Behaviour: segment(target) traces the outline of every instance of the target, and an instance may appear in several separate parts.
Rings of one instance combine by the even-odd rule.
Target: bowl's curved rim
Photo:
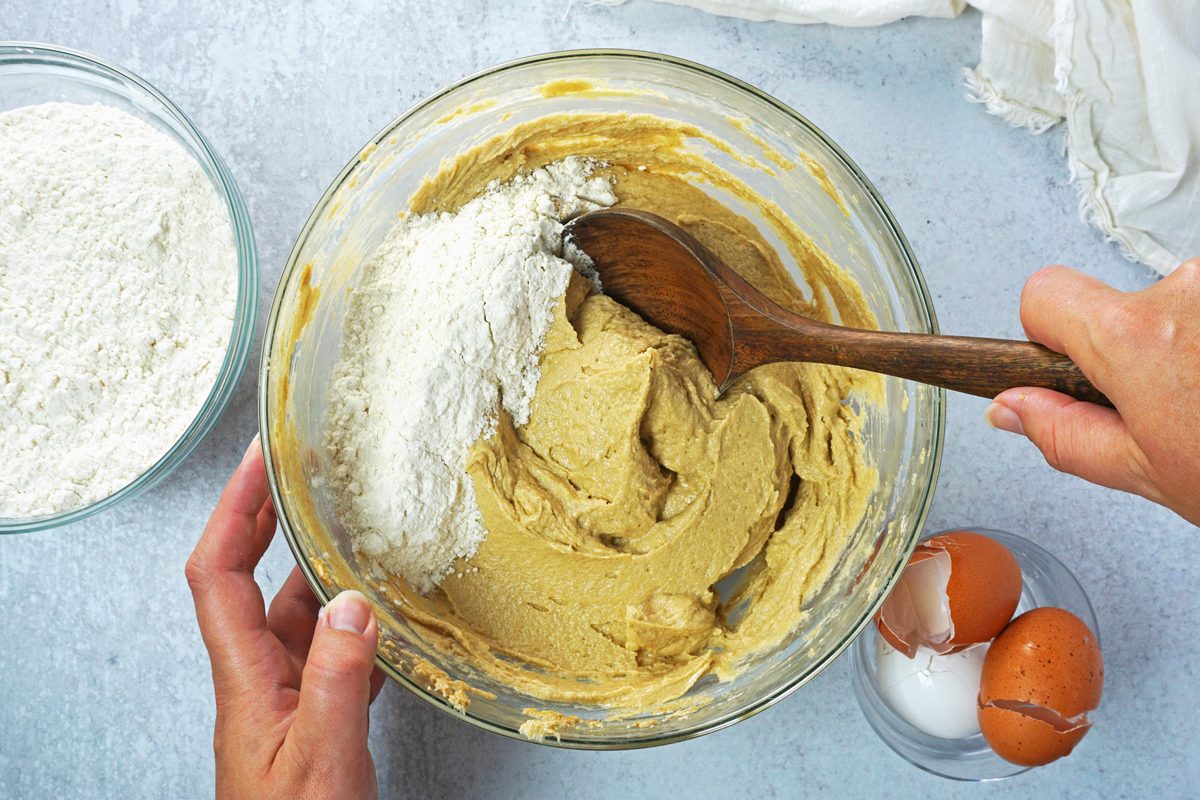
[[[649,51],[601,48],[554,51],[511,60],[476,72],[429,95],[389,122],[349,161],[320,198],[298,236],[283,271],[272,302],[263,341],[259,375],[259,422],[269,486],[288,545],[309,585],[323,604],[333,599],[306,558],[284,509],[271,453],[268,394],[270,356],[283,297],[282,292],[296,269],[303,245],[328,204],[360,162],[359,153],[368,146],[381,144],[396,128],[423,109],[450,94],[497,73],[544,62],[594,58],[660,62],[702,74],[728,84],[776,108],[812,133],[845,167],[862,188],[896,240],[921,304],[930,333],[939,331],[931,296],[909,243],[882,197],[855,162],[815,124],[776,98],[735,77],[687,59]],[[659,736],[652,735],[612,742],[599,742],[563,734],[561,738],[538,740],[534,743],[565,749],[608,750],[640,749],[691,739],[723,729],[767,709],[807,683],[834,661],[855,639],[872,618],[899,577],[907,558],[900,560],[874,603],[844,637],[803,675],[756,700],[753,704],[709,723]],[[905,549],[909,554],[915,548],[930,508],[940,468],[945,426],[946,391],[940,388],[933,391],[934,421],[926,486]],[[462,712],[404,675],[377,653],[376,664],[388,675],[430,705],[482,729],[520,741],[531,741],[516,730],[473,715],[469,707]]]
[[[229,213],[238,259],[238,287],[233,327],[218,376],[192,421],[174,444],[137,478],[106,497],[79,508],[46,516],[27,518],[0,518],[0,534],[24,533],[65,525],[90,517],[152,488],[182,464],[220,419],[244,372],[252,347],[257,318],[260,279],[257,251],[249,214],[243,197],[223,160],[187,115],[166,96],[143,78],[116,64],[92,54],[53,44],[27,41],[0,41],[0,63],[25,60],[75,71],[89,71],[134,87],[154,100],[166,114],[177,122],[199,151],[211,160],[216,174],[213,183]]]

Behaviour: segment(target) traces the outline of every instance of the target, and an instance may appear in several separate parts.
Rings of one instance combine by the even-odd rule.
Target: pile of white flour
[[[144,473],[177,441],[200,408],[217,378],[232,330],[237,287],[237,260],[231,223],[225,206],[198,163],[171,138],[125,112],[107,106],[49,103],[0,113],[0,500],[0,517],[40,516],[72,509],[106,497]]]
[[[539,378],[539,358],[557,300],[563,295],[574,265],[585,266],[586,256],[563,252],[563,219],[617,202],[609,179],[592,176],[593,162],[570,157],[503,184],[494,184],[456,212],[413,216],[400,220],[372,257],[352,298],[330,411],[328,449],[336,465],[335,489],[339,514],[359,552],[423,592],[432,589],[450,570],[455,558],[471,556],[486,535],[465,466],[470,446],[493,433],[502,406],[518,426],[528,421],[532,397]]]

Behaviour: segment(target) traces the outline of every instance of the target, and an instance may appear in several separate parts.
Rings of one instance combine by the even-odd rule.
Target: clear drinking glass
[[[349,587],[364,592],[377,607],[382,635],[379,663],[388,674],[423,699],[482,728],[517,737],[528,706],[601,721],[596,727],[577,726],[546,743],[575,748],[629,748],[669,743],[725,727],[771,705],[816,675],[852,641],[878,607],[917,542],[937,475],[944,424],[944,392],[887,377],[887,401],[879,408],[868,407],[863,436],[868,457],[879,469],[879,484],[847,551],[868,555],[844,559],[828,582],[806,602],[806,620],[789,639],[726,684],[708,677],[688,694],[707,699],[687,716],[646,715],[606,721],[601,708],[551,703],[522,695],[420,646],[365,575],[336,516],[327,476],[332,468],[323,444],[330,375],[339,355],[349,291],[357,284],[358,268],[381,241],[416,188],[446,160],[518,124],[560,112],[647,113],[694,124],[728,144],[736,155],[765,161],[765,147],[798,161],[795,167],[768,174],[710,146],[697,145],[720,166],[787,211],[816,242],[859,281],[883,329],[936,332],[932,304],[911,251],[890,212],[858,168],[819,129],[792,110],[749,85],[705,67],[666,56],[630,51],[579,51],[536,56],[484,71],[430,97],[386,127],[350,162],[325,193],[298,238],[276,293],[265,339],[260,386],[260,422],[269,455],[268,472],[281,523],[299,564],[322,601]],[[460,713],[413,674],[417,657],[496,695],[495,699],[476,698]],[[563,79],[587,81],[604,91],[559,95],[538,89]],[[801,159],[805,155],[822,168],[845,204],[844,211]],[[753,208],[741,207],[754,220]]]
[[[229,211],[238,259],[238,289],[233,327],[221,370],[205,402],[183,435],[143,474],[106,498],[73,510],[41,517],[16,519],[0,517],[0,534],[38,530],[75,522],[145,492],[165,478],[183,462],[213,428],[226,407],[243,372],[252,345],[257,306],[259,278],[256,252],[249,216],[239,190],[223,162],[190,120],[158,90],[128,71],[90,55],[50,45],[19,42],[0,42],[0,112],[46,102],[99,103],[127,112],[172,137],[200,164]]]
[[[859,637],[849,651],[855,695],[869,724],[891,749],[903,758],[923,770],[942,777],[975,782],[999,780],[1025,772],[1030,768],[1007,762],[994,753],[980,734],[958,739],[944,739],[921,731],[894,712],[881,693],[876,671],[877,649],[881,638],[872,624]],[[1015,616],[1042,606],[1062,608],[1074,614],[1089,627],[1099,644],[1100,634],[1095,614],[1085,591],[1071,572],[1056,558],[1042,547],[1022,537],[1001,531],[977,528],[955,528],[979,533],[994,539],[1007,547],[1019,563],[1023,579],[1022,594]],[[930,533],[927,538],[949,532]]]

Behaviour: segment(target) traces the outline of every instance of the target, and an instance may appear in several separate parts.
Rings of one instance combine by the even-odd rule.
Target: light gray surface
[[[215,3],[193,0],[147,4],[5,0],[0,5],[0,39],[41,40],[93,52],[139,72],[185,110],[224,156],[248,200],[263,264],[263,305],[268,303],[291,244],[328,181],[373,133],[406,107],[445,83],[500,61],[535,52],[587,46],[637,47],[686,56],[748,80],[797,108],[829,132],[874,180],[916,248],[945,331],[1016,337],[1018,292],[1025,275],[1047,262],[1073,263],[1126,290],[1148,284],[1150,272],[1125,261],[1078,219],[1057,134],[1031,138],[965,101],[958,70],[977,60],[979,18],[910,21],[874,30],[747,23],[639,0],[617,7],[544,0],[525,3]],[[1161,508],[1054,474],[1026,442],[985,428],[982,400],[952,396],[942,475],[929,525],[935,529],[968,524],[1016,531],[1045,545],[1075,571],[1095,602],[1104,640],[1108,681],[1097,726],[1071,758],[997,786],[970,787],[930,777],[905,764],[876,739],[854,704],[844,659],[775,708],[721,733],[663,749],[603,754],[553,751],[477,731],[388,686],[373,712],[373,747],[384,797],[825,796],[1182,796],[1200,783],[1200,716],[1196,712],[1198,532]],[[184,468],[147,496],[73,527],[0,540],[0,797],[203,797],[212,794],[212,701],[207,664],[183,578],[183,564],[222,485],[255,430],[253,366],[220,425]],[[277,540],[259,573],[270,595],[292,565],[286,547]]]

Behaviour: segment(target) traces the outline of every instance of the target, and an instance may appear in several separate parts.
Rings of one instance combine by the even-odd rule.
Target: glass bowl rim
[[[259,376],[259,424],[269,485],[286,541],[303,575],[323,606],[333,598],[309,562],[284,507],[277,474],[271,456],[272,415],[268,404],[269,364],[285,288],[300,265],[299,257],[316,222],[323,216],[331,200],[361,162],[359,155],[364,149],[382,144],[390,134],[417,113],[448,95],[494,75],[545,62],[566,62],[590,59],[609,59],[637,62],[657,62],[722,82],[771,106],[812,135],[837,158],[865,194],[897,245],[930,332],[939,331],[931,297],[910,245],[886,203],[859,167],[816,125],[784,103],[748,83],[716,69],[682,58],[655,52],[629,49],[593,48],[546,52],[507,61],[478,71],[438,89],[391,120],[352,156],[322,195],[298,235],[282,273],[273,298],[263,340]],[[907,559],[907,554],[895,566],[875,601],[857,623],[849,628],[840,641],[809,668],[785,684],[738,709],[702,725],[657,736],[651,733],[606,742],[572,737],[568,734],[530,741],[516,728],[502,725],[458,709],[396,669],[377,652],[376,664],[389,676],[425,702],[480,729],[520,741],[565,749],[594,750],[630,750],[670,744],[721,730],[769,708],[817,676],[855,641],[899,578]],[[909,553],[915,547],[930,509],[940,468],[945,427],[946,390],[933,390],[933,425],[927,481],[904,549]]]
[[[163,480],[182,464],[218,422],[243,375],[252,346],[258,307],[259,266],[249,213],[233,178],[222,159],[186,114],[149,82],[119,65],[89,53],[48,43],[0,40],[0,66],[15,63],[48,64],[71,72],[96,74],[134,88],[151,98],[162,112],[178,124],[191,145],[211,161],[216,175],[207,175],[229,214],[238,261],[238,288],[231,336],[216,380],[187,428],[165,453],[135,479],[106,497],[78,508],[45,516],[22,518],[0,518],[0,535],[31,532],[70,524],[92,516],[148,490]]]

